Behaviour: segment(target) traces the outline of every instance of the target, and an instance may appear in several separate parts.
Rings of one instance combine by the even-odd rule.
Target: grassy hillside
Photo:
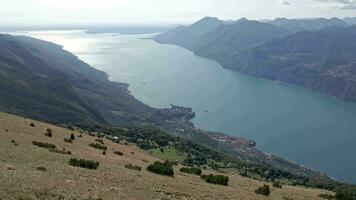
[[[142,150],[132,143],[116,143],[103,137],[99,138],[77,130],[75,131],[28,119],[7,114],[0,112],[0,199],[24,199],[28,200],[36,199],[145,199],[242,199],[246,200],[271,199],[292,199],[296,200],[309,199],[319,199],[318,194],[333,194],[326,191],[293,186],[287,186],[283,185],[281,189],[272,187],[271,183],[262,182],[239,176],[234,170],[227,171],[223,173],[209,169],[203,170],[203,174],[222,174],[230,177],[228,186],[220,186],[207,183],[197,176],[179,172],[180,165],[174,167],[174,177],[168,177],[148,172],[146,167],[159,159],[152,156],[147,152]],[[98,170],[92,170],[70,166],[68,163],[71,158],[81,158],[100,162]],[[70,151],[72,155],[51,152],[47,149],[33,145],[31,141],[35,141],[53,144],[60,150]],[[269,197],[256,194],[254,190],[265,184],[270,185],[271,193]],[[103,155],[103,151],[89,146],[90,143],[101,141],[107,146],[106,155]],[[142,167],[141,171],[125,168],[129,164]],[[70,143],[65,142],[63,138],[70,138],[72,132],[76,138]],[[45,136],[47,129],[51,129],[52,137]],[[122,156],[114,153],[120,151]]]

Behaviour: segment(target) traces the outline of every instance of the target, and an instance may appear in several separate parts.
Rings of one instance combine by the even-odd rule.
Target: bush
[[[50,137],[52,137],[52,130],[48,128],[47,129],[45,135],[45,136]]]
[[[282,188],[282,185],[278,182],[274,182],[273,185],[273,187],[278,188]]]
[[[37,170],[40,171],[46,171],[48,170],[44,167],[37,167]]]
[[[40,142],[34,141],[33,140],[32,144],[39,147],[43,148],[52,149],[56,149],[56,146],[52,144]]]
[[[97,143],[92,143],[88,145],[90,146],[97,149],[103,150],[107,150],[107,146]]]
[[[180,172],[192,174],[201,176],[200,175],[202,174],[202,170],[198,168],[192,167],[193,168],[184,167],[180,169]]]
[[[113,153],[120,156],[123,156],[123,153],[120,151],[114,151]]]
[[[64,138],[64,142],[69,143],[73,143],[73,140],[70,138],[66,138],[68,137]]]
[[[95,141],[103,145],[104,145],[104,141],[101,139],[95,139]]]
[[[141,171],[142,168],[139,166],[134,165],[130,164],[126,165],[125,164],[125,168],[134,170]]]
[[[105,155],[106,155],[106,151],[103,151],[102,154]]]
[[[265,185],[267,184],[263,185],[263,186],[256,189],[255,192],[257,194],[263,195],[265,196],[269,196],[270,194],[270,189],[269,185]]]
[[[67,151],[64,149],[60,150],[58,149],[51,149],[48,151],[55,153],[64,154],[71,155],[72,154],[71,151]]]
[[[73,142],[75,140],[75,136],[72,132],[70,138]]]
[[[98,168],[100,163],[96,161],[81,159],[71,158],[69,162],[70,165],[72,166],[84,168],[91,169],[96,169]]]
[[[174,175],[174,171],[171,164],[167,162],[164,162],[164,163],[156,161],[155,163],[148,166],[147,169],[148,171],[159,174],[168,176],[172,176]]]
[[[31,123],[30,125],[31,127],[35,127],[34,123]]]
[[[16,146],[18,146],[17,142],[15,140],[11,140],[11,144],[12,143]]]
[[[211,174],[209,175],[201,175],[201,178],[205,180],[208,183],[216,184],[221,185],[227,186],[228,184],[229,178],[228,176],[220,175],[215,175]]]

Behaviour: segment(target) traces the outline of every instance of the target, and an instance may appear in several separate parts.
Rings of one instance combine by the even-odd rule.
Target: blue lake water
[[[31,32],[26,34],[34,37],[54,42],[63,45],[66,50],[70,51],[92,66],[109,74],[111,80],[129,83],[132,94],[145,103],[155,107],[167,107],[171,103],[193,108],[197,115],[193,122],[199,127],[204,129],[224,132],[233,135],[245,137],[256,141],[259,149],[279,155],[327,173],[341,180],[356,183],[356,104],[339,100],[333,97],[315,93],[307,89],[278,82],[259,79],[224,69],[214,61],[196,56],[192,52],[176,46],[158,44],[145,38],[150,35],[89,34],[81,31],[47,31],[45,32]]]

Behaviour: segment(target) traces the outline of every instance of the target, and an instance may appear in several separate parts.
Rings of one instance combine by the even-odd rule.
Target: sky
[[[294,18],[335,17],[356,17],[356,0],[1,0],[0,15],[0,25],[66,24],[72,25],[81,24],[177,24],[191,23],[205,16],[213,16],[222,19],[237,19],[242,17],[246,17],[250,19],[272,19],[278,17]]]

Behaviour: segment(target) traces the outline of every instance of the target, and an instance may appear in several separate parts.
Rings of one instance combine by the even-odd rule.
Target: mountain
[[[349,24],[352,25],[356,25],[356,17],[348,17],[346,18],[345,18],[342,20]]]
[[[332,27],[344,28],[349,26],[350,25],[340,19],[336,18],[327,19],[323,18],[309,19],[295,19],[277,18],[277,19],[267,22],[269,23],[291,32],[312,31],[316,31]]]
[[[236,54],[234,58],[234,65],[229,66],[230,69],[236,70],[254,76],[261,77],[273,80],[280,80],[289,83],[305,86],[315,91],[336,96],[343,99],[356,102],[356,42],[354,39],[356,35],[356,27],[351,27],[342,29],[330,29],[317,32],[304,32],[298,33],[279,39],[274,40],[258,47],[252,48]]]
[[[211,31],[202,36],[198,41],[196,45],[193,49],[195,54],[206,57],[215,59],[221,63],[228,63],[232,55],[242,50],[256,46],[264,43],[273,39],[285,36],[289,34],[289,32],[272,25],[266,23],[262,23],[255,21],[241,20],[234,23],[222,25]]]
[[[63,122],[79,122],[94,123],[117,124],[136,124],[148,122],[155,123],[169,119],[175,119],[175,113],[165,110],[154,109],[144,104],[133,97],[127,89],[127,84],[121,83],[117,83],[109,81],[106,74],[93,68],[59,46],[51,43],[27,37],[6,35],[0,35],[0,110],[40,120],[45,120]]]
[[[196,42],[205,34],[213,30],[219,26],[225,23],[225,22],[220,20],[217,18],[210,17],[206,17],[189,26],[188,27],[184,26],[180,26],[174,29],[164,32],[164,34],[159,34],[155,39],[157,42],[166,43],[167,40],[171,44],[173,44],[182,46],[188,49],[192,49],[195,45]]]
[[[327,19],[300,20],[298,19],[290,20],[280,18],[268,23],[244,20],[234,23],[221,25],[197,39],[195,42],[189,42],[195,45],[187,49],[192,50],[195,54],[216,60],[225,68],[243,72],[243,73],[272,80],[278,80],[307,87],[315,91],[332,95],[347,100],[356,102],[356,87],[355,83],[356,73],[356,61],[355,26],[351,27],[337,18]],[[163,33],[156,38],[165,37],[165,40],[155,40],[158,42],[172,44],[175,39]],[[297,33],[291,33],[283,29],[287,29]],[[302,29],[314,30],[298,32]]]

